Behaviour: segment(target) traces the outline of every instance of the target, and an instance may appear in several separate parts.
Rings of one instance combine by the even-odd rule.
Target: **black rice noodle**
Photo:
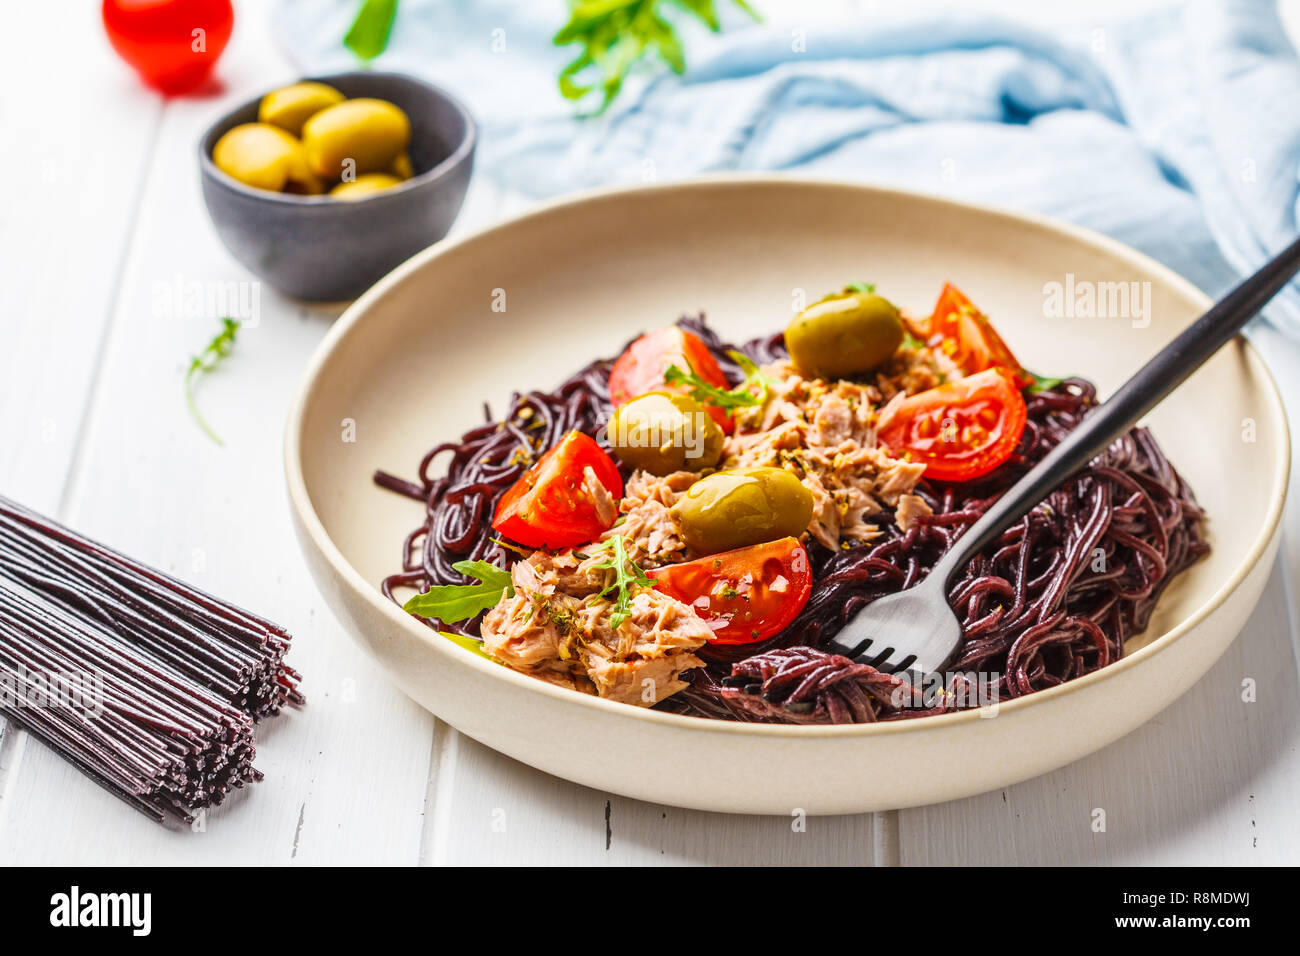
[[[1028,424],[1014,458],[983,479],[961,483],[921,482],[916,491],[934,510],[903,533],[891,520],[881,539],[839,552],[809,544],[815,580],[808,604],[791,626],[769,642],[738,646],[710,645],[700,651],[708,666],[690,672],[691,686],[659,704],[659,709],[719,719],[806,723],[844,723],[920,716],[978,703],[974,695],[953,694],[984,680],[999,700],[1016,697],[1089,673],[1120,658],[1127,639],[1145,628],[1158,598],[1172,579],[1209,550],[1201,529],[1203,511],[1146,428],[1133,429],[1010,529],[964,570],[949,595],[965,635],[944,694],[917,694],[903,679],[816,649],[871,600],[916,585],[952,544],[1011,484],[1070,432],[1096,403],[1095,387],[1078,378],[1028,398]],[[427,520],[406,538],[402,571],[383,580],[383,590],[467,582],[450,564],[477,557],[506,566],[517,557],[497,540],[489,524],[497,501],[535,458],[575,427],[605,444],[610,361],[597,361],[580,371],[552,393],[515,394],[502,424],[484,408],[488,423],[430,451],[421,462],[418,484],[377,472],[376,483],[424,502]],[[733,384],[744,377],[724,345],[699,317],[679,321],[704,340]],[[744,345],[741,350],[761,364],[787,355],[780,333]],[[479,618],[446,628],[477,636]],[[449,456],[445,476],[431,477],[432,467],[441,456]]]
[[[381,486],[425,503],[426,521],[408,535],[404,545],[403,570],[382,581],[382,592],[393,600],[395,587],[411,587],[422,590],[432,585],[472,583],[451,566],[463,560],[486,560],[505,568],[518,556],[501,543],[490,526],[497,502],[533,462],[571,430],[583,431],[609,450],[604,428],[612,408],[607,391],[612,361],[595,361],[562,383],[555,392],[513,393],[505,419],[496,422],[488,405],[483,405],[486,423],[464,434],[459,441],[445,442],[430,450],[421,461],[416,484],[378,470],[373,479]],[[459,624],[428,622],[433,626],[477,637],[480,617]],[[447,456],[445,475],[432,477],[433,465]]]

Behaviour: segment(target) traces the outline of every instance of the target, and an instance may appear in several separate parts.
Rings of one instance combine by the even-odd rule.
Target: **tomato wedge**
[[[611,526],[617,517],[617,501],[623,493],[622,481],[616,465],[594,440],[584,433],[572,431],[530,468],[500,499],[492,524],[493,528],[510,539],[527,547],[564,548],[592,541]],[[592,486],[593,478],[608,494],[608,498]]]
[[[943,336],[944,342],[942,347],[963,372],[969,375],[991,368],[1003,368],[1012,376],[1018,388],[1025,388],[1036,379],[1024,369],[985,315],[977,310],[966,296],[949,282],[945,284],[930,320],[930,334]]]
[[[963,481],[986,474],[1010,458],[1021,438],[1027,421],[1026,402],[1010,376],[1000,368],[990,368],[977,374],[918,393],[903,400],[878,428],[878,438],[895,456],[926,463],[926,477],[945,481]]]
[[[666,384],[664,377],[668,366],[675,365],[687,372],[692,371],[709,384],[725,390],[730,386],[718,363],[706,345],[694,334],[675,326],[669,326],[643,335],[632,343],[616,361],[611,371],[609,383],[611,401],[616,407],[649,391],[666,390],[689,392],[688,388],[679,384]],[[708,413],[729,435],[734,427],[730,415],[720,408],[705,405]]]
[[[811,565],[806,551],[795,537],[786,538],[722,553],[684,563],[666,566],[647,572],[663,592],[692,607],[715,631],[712,643],[733,645],[758,642],[776,635],[792,622],[808,601],[812,582]]]

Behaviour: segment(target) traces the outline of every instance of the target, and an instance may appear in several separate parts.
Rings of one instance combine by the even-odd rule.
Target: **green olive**
[[[401,184],[402,180],[395,176],[388,173],[370,173],[359,176],[353,181],[340,183],[331,189],[329,195],[334,199],[353,200],[362,199],[390,189]]]
[[[296,173],[291,173],[284,187],[283,192],[300,195],[321,195],[326,192],[325,184],[307,168],[305,162],[298,168]]]
[[[344,101],[344,95],[336,89],[320,82],[304,81],[272,91],[264,96],[259,105],[258,118],[260,122],[276,126],[295,136],[301,135],[304,123],[314,114],[328,107]]]
[[[294,137],[277,127],[258,122],[238,125],[225,133],[214,146],[212,159],[218,168],[240,182],[253,187],[273,191],[281,191],[295,172],[307,173],[299,143]]]
[[[721,429],[700,403],[688,395],[658,391],[644,394],[619,406],[606,429],[609,441],[620,459],[633,467],[660,476],[683,470],[697,471],[714,466],[720,458],[724,437]]]
[[[904,330],[898,309],[882,296],[868,293],[847,293],[830,297],[806,308],[791,322],[785,333],[785,342],[796,367],[802,375],[826,378],[842,378],[868,372],[888,360],[903,342]]]
[[[389,170],[392,174],[402,180],[411,179],[414,175],[414,169],[408,153],[402,150],[390,165]]]
[[[326,184],[310,169],[306,160],[305,152],[300,143],[295,140],[295,153],[294,158],[290,165],[284,192],[303,195],[323,195],[326,191]]]
[[[750,467],[719,472],[695,481],[669,511],[683,540],[695,551],[707,555],[801,534],[807,529],[813,513],[813,496],[792,473],[776,467]]]
[[[302,131],[303,143],[310,168],[319,176],[336,181],[349,169],[357,175],[387,170],[409,143],[411,132],[410,122],[403,111],[388,101],[370,98],[358,98],[343,101],[317,112],[306,121]]]

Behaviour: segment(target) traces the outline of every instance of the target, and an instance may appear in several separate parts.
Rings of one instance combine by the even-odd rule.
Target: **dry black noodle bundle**
[[[82,536],[18,504],[0,498],[0,713],[29,731],[101,785],[157,821],[193,822],[199,812],[221,803],[234,790],[263,777],[253,766],[255,723],[287,706],[303,704],[298,673],[284,662],[291,638],[282,628]]]

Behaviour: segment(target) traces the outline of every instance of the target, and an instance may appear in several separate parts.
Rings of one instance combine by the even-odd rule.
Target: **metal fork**
[[[823,649],[891,672],[908,670],[926,675],[941,671],[958,647],[962,636],[961,625],[947,601],[954,578],[977,554],[1124,433],[1227,343],[1300,269],[1300,243],[1300,238],[1234,289],[1137,371],[1112,397],[1087,415],[1081,424],[1003,494],[976,523],[965,532],[922,581],[910,589],[875,600],[856,615]]]

